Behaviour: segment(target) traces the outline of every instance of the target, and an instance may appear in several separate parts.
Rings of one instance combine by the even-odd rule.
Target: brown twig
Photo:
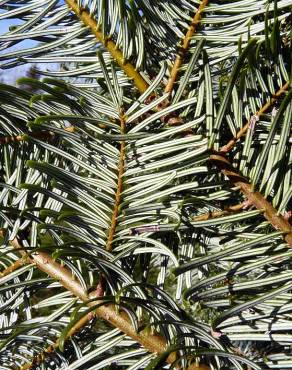
[[[240,212],[243,209],[247,208],[249,205],[246,201],[239,204],[232,206],[229,207],[221,211],[217,211],[211,212],[196,216],[194,216],[192,220],[195,221],[203,221],[208,220],[213,218],[217,218],[232,213]]]
[[[148,84],[140,74],[130,62],[126,61],[121,51],[114,42],[100,31],[97,22],[91,17],[89,12],[84,8],[78,7],[77,1],[73,0],[65,0],[68,6],[78,17],[92,32],[95,36],[98,41],[107,49],[114,59],[119,65],[129,78],[132,79],[135,85],[141,93],[145,92],[148,87]]]
[[[289,246],[292,246],[292,227],[288,221],[282,216],[278,214],[278,212],[264,197],[260,192],[254,191],[253,187],[246,178],[239,174],[233,167],[226,157],[225,157],[219,153],[210,155],[210,161],[216,165],[221,171],[224,175],[228,177],[232,184],[239,187],[241,191],[246,197],[250,203],[260,210],[263,210],[263,215],[270,224],[277,230],[281,230],[285,234],[284,239]]]
[[[13,143],[25,141],[27,136],[31,136],[31,137],[43,140],[51,140],[55,138],[55,134],[53,132],[44,130],[45,131],[40,131],[30,132],[26,134],[11,136],[4,136],[0,137],[0,145],[13,144]],[[65,131],[70,132],[74,132],[75,128],[74,126],[72,126],[64,128]]]
[[[107,252],[112,250],[112,243],[115,233],[117,223],[117,219],[119,212],[119,208],[121,200],[123,187],[123,179],[122,179],[124,172],[125,149],[125,141],[121,141],[120,144],[119,165],[118,176],[118,181],[116,193],[115,198],[115,203],[111,221],[111,226],[109,232],[106,247]],[[123,114],[120,115],[121,130],[121,134],[125,134],[125,120]]]
[[[4,270],[0,272],[0,278],[8,275],[15,271],[27,263],[24,258],[20,258],[17,260],[12,264],[8,267],[4,269]]]
[[[26,135],[18,135],[16,136],[4,136],[0,137],[0,145],[13,144],[13,143],[25,141],[25,139]],[[38,131],[40,132],[35,132],[27,134],[35,138],[46,140],[50,140],[54,138],[55,135],[52,132],[48,131]]]
[[[202,0],[199,7],[196,12],[191,24],[189,27],[187,32],[181,43],[180,47],[173,66],[171,72],[169,79],[165,88],[165,93],[171,93],[173,89],[174,84],[177,78],[179,71],[189,47],[190,41],[195,32],[196,32],[197,28],[201,21],[201,15],[204,9],[208,4],[209,0]]]
[[[235,137],[231,139],[228,143],[221,148],[220,152],[225,153],[229,152],[233,147],[237,141],[241,139],[247,132],[250,126],[254,116],[259,118],[260,117],[277,102],[278,99],[288,90],[289,86],[289,82],[288,82],[282,86],[274,95],[272,95],[271,99],[264,104],[260,109],[260,110],[255,113],[255,115],[251,117],[248,121],[243,127],[236,135]]]

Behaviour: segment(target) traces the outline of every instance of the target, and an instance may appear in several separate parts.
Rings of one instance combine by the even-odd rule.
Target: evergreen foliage
[[[291,347],[292,343],[292,240],[291,213],[292,177],[291,0],[64,0],[0,0],[0,20],[20,19],[21,23],[0,36],[0,66],[3,71],[27,63],[34,63],[33,75],[19,80],[20,88],[0,83],[0,283],[0,369],[56,369],[111,370],[168,369],[209,370],[292,369]],[[60,62],[60,70],[51,71],[44,66]],[[33,46],[26,46],[25,40],[34,40]]]

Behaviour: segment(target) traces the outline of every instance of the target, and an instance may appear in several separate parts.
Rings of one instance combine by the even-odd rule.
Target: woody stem
[[[210,161],[218,167],[225,176],[229,179],[231,183],[240,188],[240,191],[244,194],[251,204],[255,206],[258,210],[264,210],[263,215],[270,224],[277,230],[281,230],[285,234],[284,239],[289,246],[292,247],[292,228],[289,222],[283,218],[283,216],[279,215],[277,210],[268,202],[260,192],[254,190],[252,184],[244,177],[236,171],[226,157],[225,157],[219,153],[215,153],[210,155]]]

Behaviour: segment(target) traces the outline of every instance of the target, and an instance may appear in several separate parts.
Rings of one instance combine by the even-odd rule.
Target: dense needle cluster
[[[22,64],[33,63],[36,78],[21,78],[18,87],[0,84],[0,369],[109,369],[131,370],[148,369],[228,370],[292,369],[291,346],[292,285],[291,280],[292,235],[291,216],[292,175],[291,126],[292,120],[291,59],[291,0],[237,0],[233,1],[183,0],[2,0],[0,4],[0,20],[18,19],[18,25],[0,35],[0,67],[5,71]]]

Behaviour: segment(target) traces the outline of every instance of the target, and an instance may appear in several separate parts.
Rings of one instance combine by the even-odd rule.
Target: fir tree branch
[[[44,272],[52,278],[58,281],[61,285],[75,296],[87,304],[88,308],[96,305],[96,301],[92,300],[97,297],[96,291],[88,294],[81,284],[72,273],[69,269],[55,261],[49,254],[40,251],[30,255],[22,248],[19,240],[16,238],[9,242],[16,249],[30,262],[35,264],[39,269]],[[157,334],[152,334],[145,330],[143,330],[138,333],[133,326],[129,317],[125,312],[117,312],[115,304],[106,304],[95,309],[94,314],[98,317],[103,319],[115,327],[119,329],[150,352],[161,354],[167,349],[167,344],[164,338]],[[82,326],[86,324],[88,317],[74,325],[68,334],[68,338],[76,333]],[[210,369],[204,365],[193,365],[188,366],[188,370],[206,370]],[[177,353],[171,353],[166,360],[169,363],[173,363],[177,358]],[[51,353],[59,346],[59,340],[55,345],[50,347],[44,352]],[[5,229],[0,229],[0,237],[5,237]],[[27,364],[20,370],[29,370],[31,365]],[[36,356],[43,360],[44,354],[42,353]]]
[[[119,165],[118,176],[118,181],[116,193],[115,198],[115,203],[111,221],[111,226],[109,231],[108,238],[106,246],[106,250],[111,251],[112,249],[112,242],[114,238],[115,232],[116,231],[117,219],[119,212],[119,208],[122,196],[123,184],[123,179],[122,179],[124,172],[125,149],[125,141],[121,141],[120,144]],[[125,134],[125,120],[122,112],[120,115],[120,120],[121,128],[120,126],[121,134]]]
[[[85,25],[90,28],[90,29],[95,36],[98,41],[106,48],[114,59],[119,65],[129,78],[132,79],[135,85],[141,93],[145,92],[148,87],[148,84],[140,74],[130,62],[126,61],[121,50],[119,50],[116,44],[109,38],[102,34],[96,21],[91,17],[89,12],[85,9],[79,6],[77,0],[65,0],[68,6]]]
[[[24,134],[25,135],[9,136],[4,136],[0,137],[0,145],[2,145],[13,144],[13,143],[25,141],[25,138],[27,134],[26,135]],[[50,140],[53,139],[55,135],[52,132],[48,131],[39,131],[41,132],[29,133],[29,135],[35,138],[46,140]]]
[[[253,186],[248,180],[236,171],[226,157],[225,157],[219,153],[214,154],[210,155],[210,161],[216,165],[226,177],[230,180],[232,184],[239,187],[241,191],[246,197],[250,203],[260,210],[263,210],[263,215],[270,224],[277,230],[281,230],[285,234],[284,239],[289,246],[292,247],[292,227],[288,221],[281,215],[278,212],[264,197],[260,192],[254,191]]]
[[[260,117],[270,109],[279,99],[289,88],[290,83],[288,82],[282,86],[274,95],[272,95],[271,99],[264,104],[248,121],[236,135],[234,138],[233,138],[225,145],[220,149],[220,152],[225,153],[229,152],[233,147],[237,141],[241,139],[247,132],[249,127],[250,127],[253,117],[255,116],[259,118]]]
[[[88,295],[86,291],[70,270],[60,264],[56,261],[48,254],[44,252],[37,252],[28,257],[28,255],[22,247],[19,241],[16,238],[9,243],[31,262],[35,264],[40,270],[44,272],[52,278],[58,281],[66,289],[82,301],[86,303],[88,307],[96,306],[96,301],[91,300],[97,297],[95,292]],[[111,304],[107,304],[100,307],[96,308],[94,312],[96,316],[103,319],[130,337],[135,341],[141,344],[148,351],[161,354],[166,350],[167,344],[164,338],[160,335],[148,333],[148,331],[141,331],[137,333],[128,315],[124,312],[117,312],[115,305]],[[174,362],[177,356],[175,352],[168,356],[167,362],[171,363]],[[2,229],[0,231],[0,236],[4,237],[6,231]]]
[[[195,216],[191,219],[194,221],[203,221],[208,220],[213,218],[217,218],[222,216],[232,214],[230,213],[235,213],[239,212],[244,209],[248,208],[250,204],[250,203],[245,201],[241,203],[233,206],[228,207],[225,209],[221,211],[217,211],[206,213],[201,215]]]
[[[232,206],[226,208],[226,209],[219,211],[210,212],[199,215],[192,218],[193,221],[202,221],[220,217],[232,213],[236,213],[252,205],[246,201],[239,204]],[[0,277],[6,276],[22,266],[27,263],[26,259],[23,257],[14,262],[11,266],[8,267],[0,273]],[[121,195],[122,189],[120,189],[118,196],[118,202],[116,201],[115,211],[112,218],[112,226],[115,222],[116,225],[116,218],[118,213],[118,209],[120,202]],[[108,241],[107,246],[108,244],[107,250],[111,250],[111,243],[109,243],[110,239],[112,243],[114,233],[114,229],[115,228],[111,227],[111,232],[109,233],[111,237]],[[121,177],[119,175],[119,180]]]
[[[12,273],[27,263],[26,259],[24,258],[20,258],[17,260],[12,264],[11,265],[0,272],[0,278],[8,275]]]
[[[41,364],[46,357],[50,354],[54,352],[58,349],[60,342],[58,339],[54,344],[49,346],[43,351],[34,356],[29,363],[26,364],[21,367],[20,370],[28,370],[32,369],[35,365],[37,365]],[[77,324],[72,327],[68,333],[66,337],[66,341],[77,333],[92,319],[92,315],[88,314],[80,319],[77,323]]]
[[[172,68],[169,79],[165,88],[165,92],[171,94],[179,72],[179,70],[184,60],[189,47],[190,42],[192,37],[195,33],[201,21],[202,13],[204,9],[208,4],[209,0],[202,0],[198,8],[185,36],[182,40],[180,45],[179,50]]]
[[[0,145],[4,145],[11,144],[18,142],[22,142],[26,140],[27,135],[31,136],[31,137],[43,140],[51,140],[55,138],[55,134],[53,132],[44,130],[42,131],[30,132],[26,134],[21,135],[9,136],[0,136]],[[74,126],[72,126],[64,128],[65,131],[70,132],[74,132],[75,129]]]

